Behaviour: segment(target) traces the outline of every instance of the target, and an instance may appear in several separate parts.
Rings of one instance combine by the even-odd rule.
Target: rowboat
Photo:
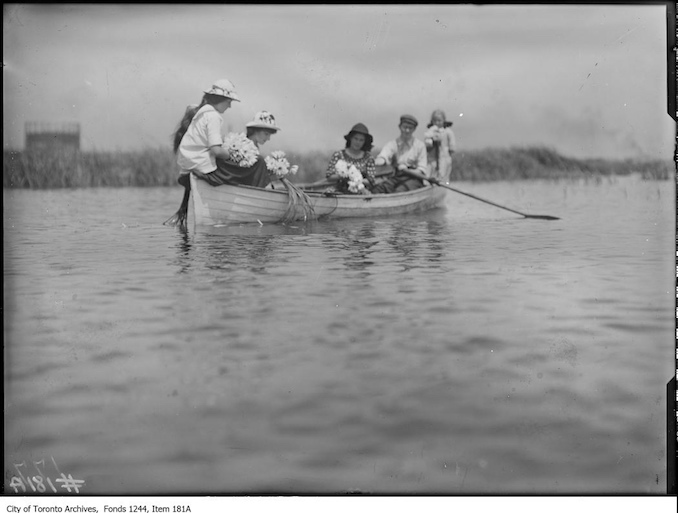
[[[279,185],[277,189],[265,189],[242,185],[227,185],[213,186],[191,174],[191,189],[195,224],[212,226],[245,223],[274,223],[305,220],[305,213],[301,208],[290,212],[290,197],[287,191]],[[388,216],[424,211],[442,206],[446,193],[444,189],[430,185],[411,191],[387,194],[363,195],[340,194],[336,195],[327,195],[323,192],[302,184],[295,184],[306,193],[317,219],[327,219]]]

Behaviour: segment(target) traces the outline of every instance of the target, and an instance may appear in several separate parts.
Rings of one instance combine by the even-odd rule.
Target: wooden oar
[[[471,194],[441,183],[437,179],[430,177],[426,177],[419,173],[409,170],[402,170],[403,173],[421,180],[426,180],[436,185],[483,202],[494,206],[520,215],[526,218],[548,220],[557,220],[561,218],[545,215],[536,215],[526,214],[501,205],[497,204],[485,199],[480,198]]]

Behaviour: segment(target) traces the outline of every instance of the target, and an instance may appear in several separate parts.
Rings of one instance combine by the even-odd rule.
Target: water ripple
[[[663,493],[653,476],[664,463],[665,384],[674,369],[673,299],[665,278],[673,271],[674,183],[580,184],[547,182],[463,184],[470,191],[537,211],[534,200],[562,212],[558,224],[523,221],[452,195],[442,211],[380,219],[353,219],[284,226],[243,226],[175,230],[161,225],[159,213],[176,210],[176,188],[75,191],[3,191],[12,226],[5,236],[6,318],[6,442],[8,462],[54,454],[63,466],[85,478],[90,493],[236,492],[266,490],[342,493],[576,493],[581,491]],[[648,187],[666,189],[661,201],[647,202]],[[50,219],[27,205],[50,204]]]

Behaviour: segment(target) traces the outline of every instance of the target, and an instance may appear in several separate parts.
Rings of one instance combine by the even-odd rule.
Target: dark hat
[[[405,114],[400,117],[400,123],[407,122],[408,122],[414,125],[415,127],[418,126],[418,122],[416,118],[413,116],[409,114]]]
[[[351,138],[354,133],[360,133],[366,137],[366,143],[370,145],[373,143],[373,137],[369,132],[367,127],[362,123],[356,123],[351,129],[344,137],[347,142],[350,142]]]

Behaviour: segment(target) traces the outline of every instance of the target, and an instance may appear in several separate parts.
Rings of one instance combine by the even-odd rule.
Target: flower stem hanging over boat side
[[[280,151],[275,151],[265,158],[266,165],[269,172],[281,181],[285,187],[288,193],[288,208],[281,220],[282,224],[292,221],[302,215],[304,220],[311,220],[315,218],[315,213],[311,202],[309,198],[304,192],[289,181],[286,176],[295,174],[298,170],[298,166],[289,164],[284,152]]]
[[[190,182],[189,175],[186,174],[179,177],[178,181],[184,188],[184,194],[179,209],[162,224],[169,226],[177,226],[185,229],[186,225],[190,195],[191,191],[190,186]]]
[[[314,209],[309,197],[300,189],[290,182],[287,178],[283,177],[281,181],[284,185],[288,194],[288,207],[280,222],[284,224],[293,221],[298,218],[303,216],[303,221],[315,220],[316,217]]]

